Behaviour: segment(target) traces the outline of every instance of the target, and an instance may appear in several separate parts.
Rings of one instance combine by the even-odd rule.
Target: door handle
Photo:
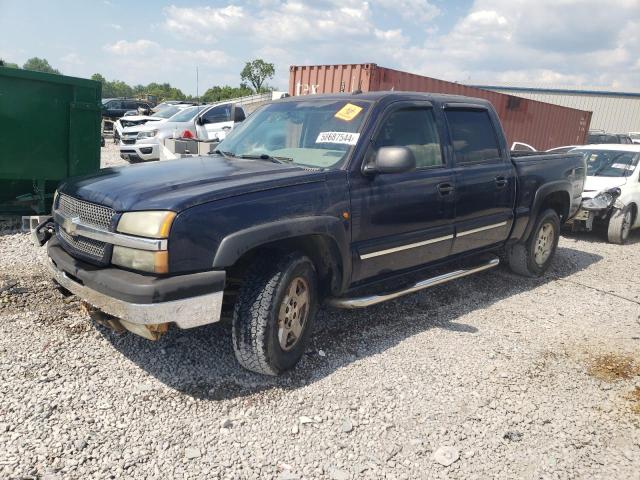
[[[437,185],[438,192],[442,195],[447,195],[454,191],[454,188],[452,184],[448,183],[442,183]]]
[[[499,176],[495,178],[495,180],[496,186],[499,188],[504,188],[508,183],[508,179],[502,176]]]

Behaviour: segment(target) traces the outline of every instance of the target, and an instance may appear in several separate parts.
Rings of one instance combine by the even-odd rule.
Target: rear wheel
[[[607,233],[609,243],[624,244],[628,239],[633,221],[633,210],[628,206],[623,209],[616,209],[613,211],[608,223],[608,229]]]
[[[542,275],[546,271],[554,257],[557,247],[559,239],[560,227],[560,220],[557,212],[551,209],[547,209],[541,213],[529,238],[523,243],[519,243],[509,248],[507,252],[509,266],[514,272],[524,276],[534,277]]]
[[[299,253],[292,253],[275,262],[269,261],[257,264],[247,275],[239,291],[233,314],[232,336],[234,351],[237,359],[242,366],[255,372],[270,375],[276,375],[294,367],[304,354],[318,305],[316,272],[313,264],[309,258]]]

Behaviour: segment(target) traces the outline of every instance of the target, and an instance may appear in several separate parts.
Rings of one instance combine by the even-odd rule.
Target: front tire
[[[510,247],[507,251],[508,262],[511,269],[516,273],[524,276],[533,277],[541,276],[548,268],[551,263],[556,252],[560,233],[560,220],[557,212],[551,209],[547,209],[541,213],[531,234],[525,242],[516,244]]]
[[[233,313],[232,338],[235,355],[240,364],[248,370],[267,375],[277,375],[292,368],[298,363],[305,351],[318,307],[317,275],[313,264],[309,258],[299,253],[292,253],[284,256],[277,261],[266,261],[256,264],[247,275],[237,297]]]
[[[628,206],[623,209],[615,209],[612,213],[608,223],[608,228],[607,233],[609,243],[623,244],[627,241],[630,233],[633,220],[633,210]]]

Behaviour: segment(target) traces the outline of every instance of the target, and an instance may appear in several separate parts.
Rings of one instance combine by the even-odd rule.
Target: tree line
[[[101,73],[96,73],[91,76],[92,80],[99,81],[102,85],[102,98],[155,96],[159,101],[166,100],[200,101],[205,103],[209,103],[273,90],[273,88],[267,85],[266,81],[273,78],[275,74],[275,66],[259,58],[246,63],[240,74],[241,81],[238,87],[227,85],[210,87],[199,98],[185,94],[178,88],[172,86],[168,83],[159,83],[153,82],[146,85],[139,84],[132,86],[121,80],[107,80]],[[22,69],[55,74],[62,74],[59,70],[51,66],[47,60],[43,58],[34,57],[27,60]],[[6,62],[0,59],[0,66],[12,68],[20,68],[18,64]]]

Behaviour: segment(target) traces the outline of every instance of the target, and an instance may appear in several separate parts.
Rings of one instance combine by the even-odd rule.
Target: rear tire
[[[238,294],[233,313],[232,328],[232,338],[234,351],[237,359],[244,368],[259,373],[269,375],[277,375],[294,367],[304,354],[313,325],[313,321],[318,307],[318,298],[317,277],[314,265],[309,258],[299,253],[290,253],[276,261],[266,261],[258,263],[247,274]]]
[[[557,212],[551,209],[547,209],[541,213],[528,239],[523,243],[516,244],[507,249],[508,262],[512,271],[520,275],[531,277],[537,277],[542,275],[548,268],[552,261],[556,251],[559,239],[560,231],[560,220]]]
[[[633,221],[633,212],[629,205],[623,209],[615,209],[612,213],[608,223],[608,228],[607,233],[609,243],[624,244],[628,239]]]

